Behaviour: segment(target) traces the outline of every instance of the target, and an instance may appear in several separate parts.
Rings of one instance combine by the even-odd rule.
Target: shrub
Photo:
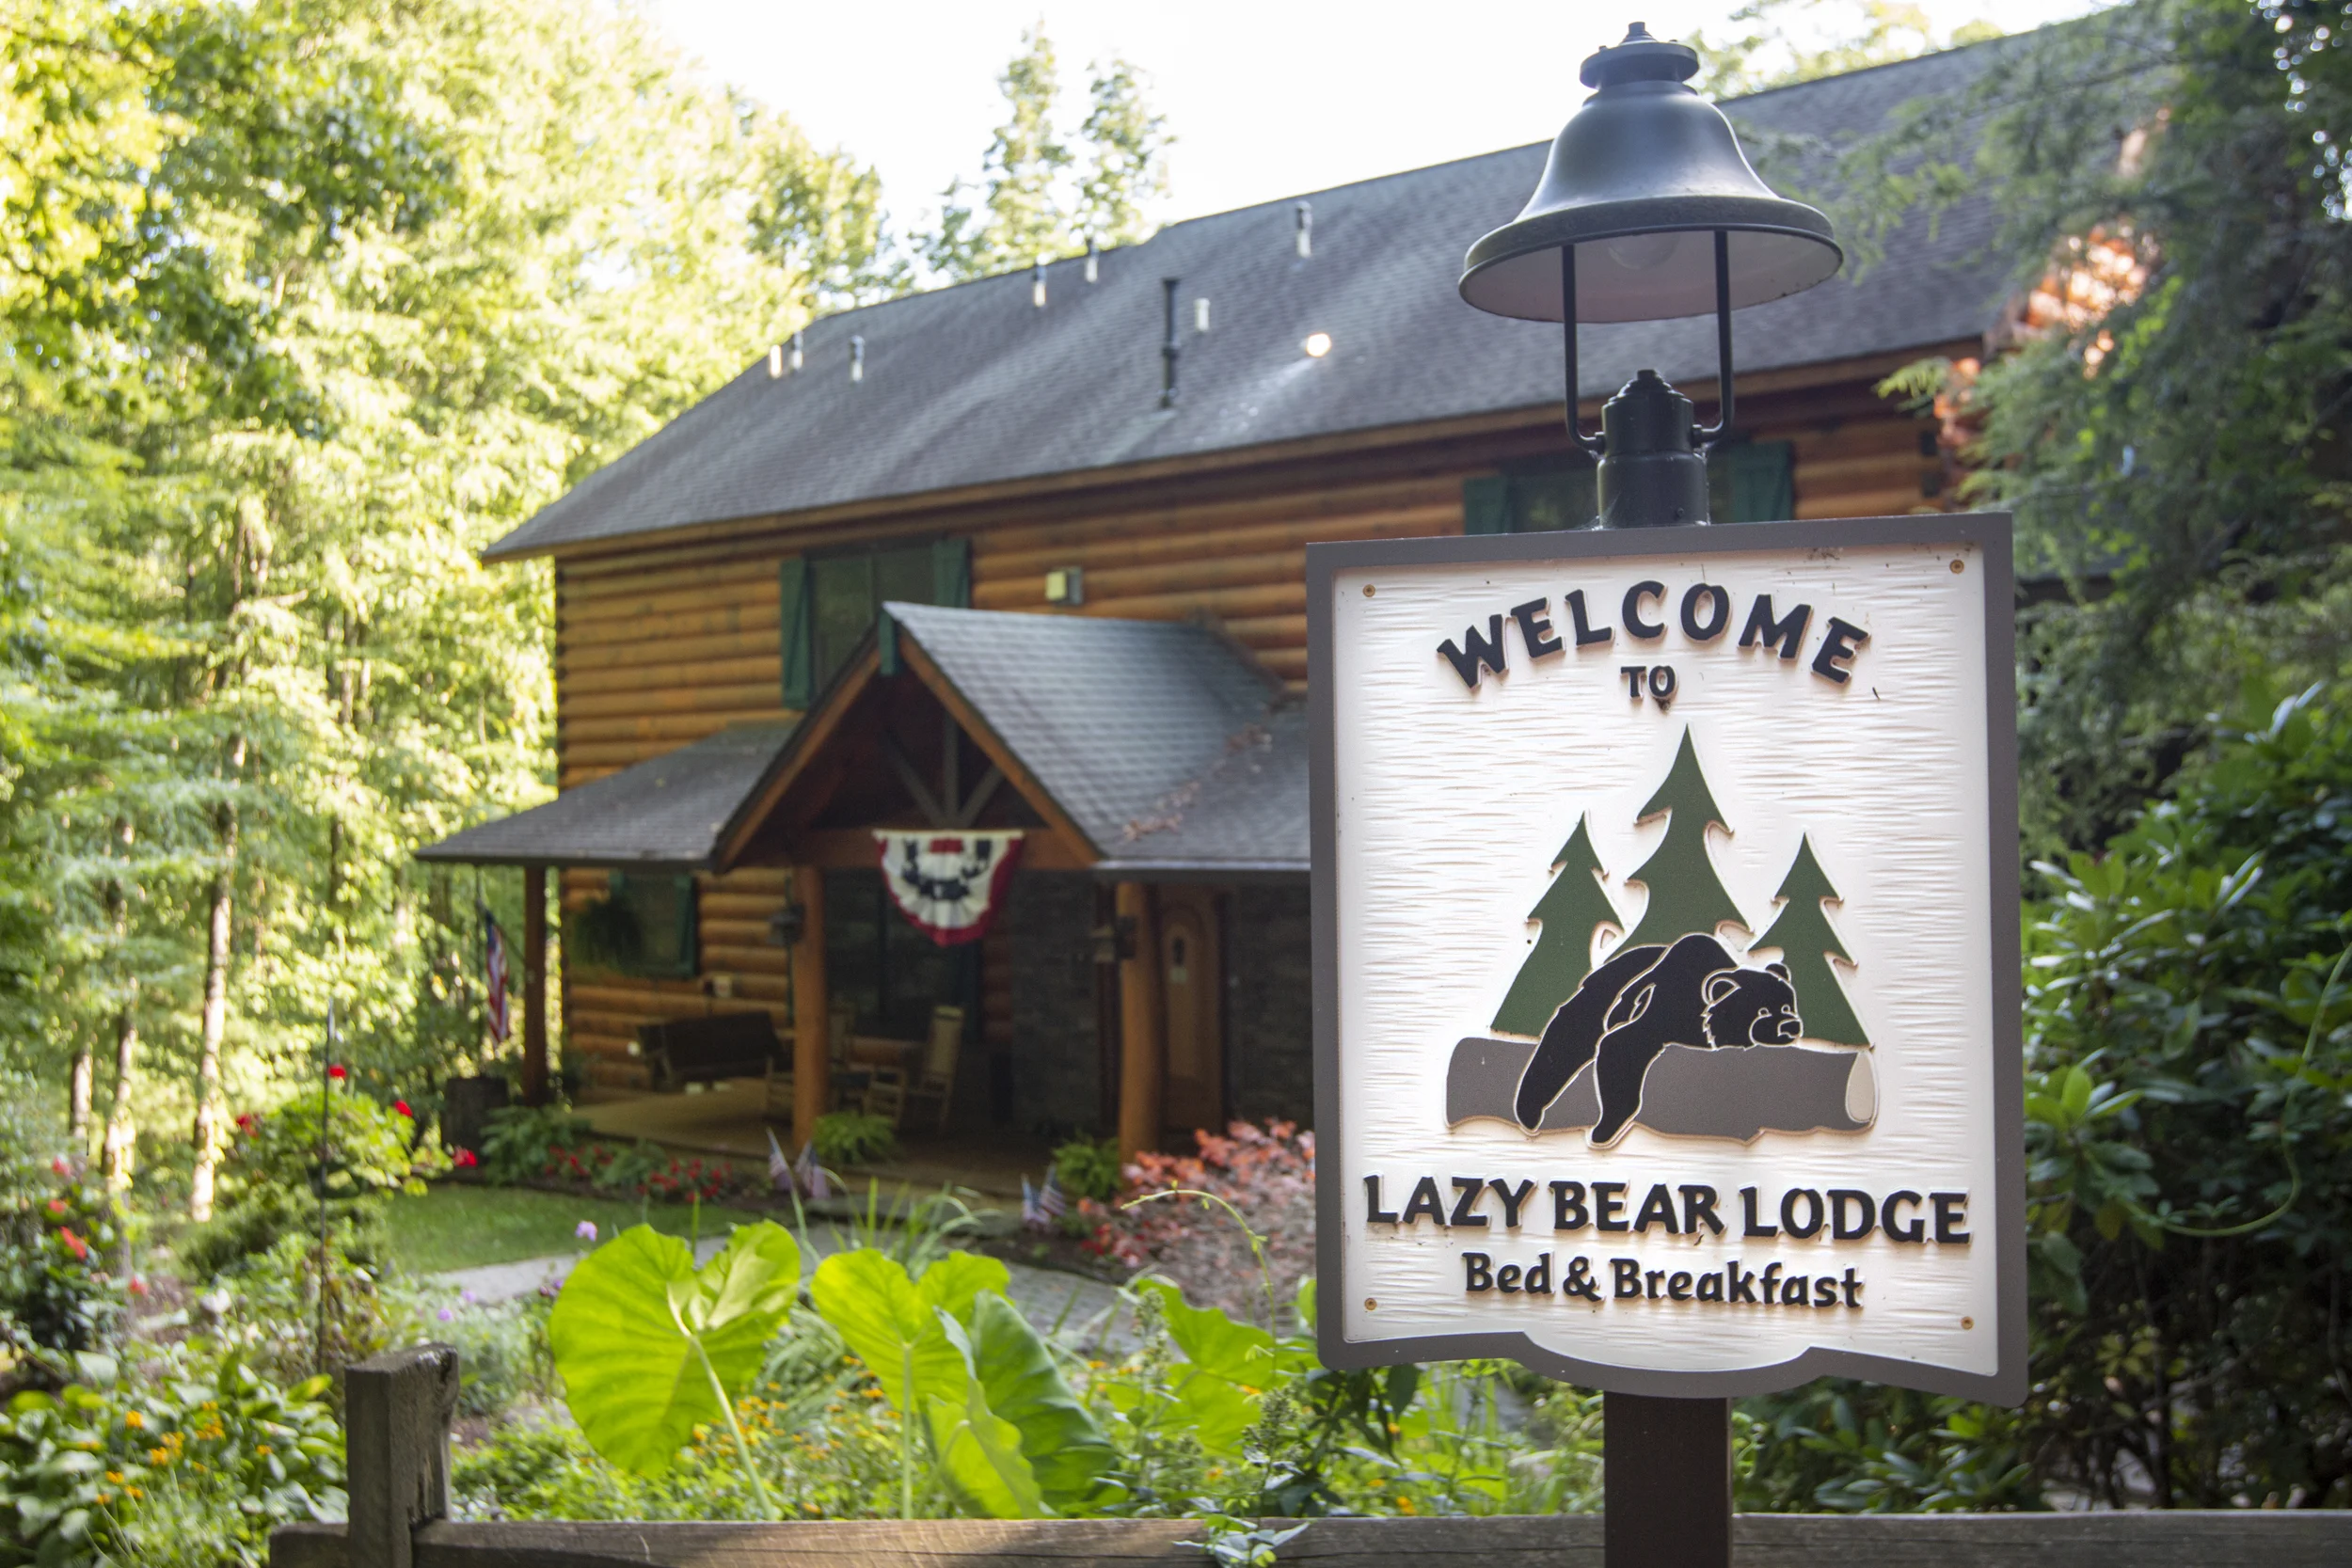
[[[813,1131],[817,1158],[827,1166],[862,1165],[888,1161],[898,1152],[895,1130],[887,1117],[858,1112],[834,1112],[819,1117]]]
[[[129,1216],[119,1198],[63,1155],[45,1167],[46,1184],[25,1181],[14,1205],[0,1215],[0,1342],[21,1350],[75,1352],[95,1349],[109,1339],[124,1305],[124,1283],[112,1270],[122,1250]]]
[[[1087,1201],[1082,1211],[1096,1223],[1093,1249],[1134,1269],[1152,1269],[1181,1285],[1186,1296],[1244,1320],[1265,1321],[1267,1287],[1248,1238],[1225,1211],[1198,1197],[1139,1201],[1174,1189],[1206,1194],[1231,1204],[1264,1244],[1263,1272],[1277,1304],[1292,1301],[1297,1283],[1314,1270],[1313,1134],[1277,1119],[1262,1126],[1235,1120],[1223,1137],[1197,1131],[1198,1155],[1140,1154],[1125,1170],[1126,1187],[1113,1207]]]
[[[119,1366],[103,1357],[82,1358],[83,1380],[54,1393],[22,1392],[0,1415],[0,1568],[79,1568],[103,1561],[198,1561],[252,1568],[265,1560],[268,1530],[288,1522],[342,1517],[343,1449],[323,1375],[284,1386],[255,1371],[239,1355],[216,1356],[185,1346],[146,1350],[138,1362]]]
[[[1053,1166],[1062,1188],[1073,1197],[1107,1201],[1117,1195],[1121,1180],[1121,1165],[1117,1139],[1093,1140],[1074,1139],[1061,1144],[1053,1152]]]
[[[553,1174],[548,1167],[559,1154],[578,1151],[591,1144],[592,1126],[564,1106],[509,1106],[488,1114],[479,1160],[482,1177],[494,1182],[514,1183]]]
[[[365,1095],[337,1087],[327,1099],[326,1161],[320,1159],[320,1101],[308,1093],[265,1113],[242,1116],[222,1164],[223,1205],[215,1217],[179,1245],[181,1262],[195,1277],[208,1277],[250,1258],[267,1253],[291,1232],[315,1234],[319,1203],[328,1204],[333,1227],[345,1249],[372,1259],[380,1245],[376,1230],[381,1203],[397,1192],[422,1192],[421,1176],[447,1165],[436,1146],[417,1140],[415,1121],[402,1104],[383,1105]]]

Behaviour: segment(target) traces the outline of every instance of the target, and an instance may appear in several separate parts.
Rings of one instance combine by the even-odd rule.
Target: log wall
[[[955,534],[970,537],[975,608],[1057,613],[1043,598],[1049,570],[1082,568],[1086,602],[1073,613],[1123,618],[1213,617],[1285,680],[1303,683],[1305,669],[1304,548],[1311,542],[1458,533],[1465,479],[1562,446],[1554,421],[1533,414],[1523,425],[1439,441],[1399,439],[1391,449],[1293,461],[1200,480],[1172,478],[811,527],[780,521],[686,543],[601,546],[559,557],[556,571],[559,784],[569,789],[740,722],[782,719],[778,564],[788,552]],[[1872,372],[1820,386],[1742,395],[1740,425],[1757,439],[1792,442],[1798,517],[1882,515],[1936,507],[1946,466],[1931,420],[1915,419],[1874,395]],[[786,902],[783,872],[747,869],[702,885],[702,973],[732,975],[732,999],[707,997],[700,982],[564,974],[566,1046],[598,1081],[636,1082],[627,1050],[638,1024],[695,1011],[768,1006],[781,1020],[787,995],[785,952],[767,943],[767,918]],[[565,872],[561,885],[567,912],[603,892],[602,873]],[[1009,1001],[985,981],[987,1042],[1008,1045]]]

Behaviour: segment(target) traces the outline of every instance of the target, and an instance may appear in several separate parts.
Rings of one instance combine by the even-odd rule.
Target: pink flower
[[[395,1100],[392,1108],[397,1115],[405,1118],[413,1119],[413,1111],[410,1105],[404,1100]]]
[[[596,1240],[597,1235],[597,1226],[593,1220],[581,1220],[576,1227],[576,1236],[581,1240],[592,1241]]]
[[[47,1207],[52,1215],[62,1215],[68,1212],[68,1206],[62,1199],[56,1198],[48,1199]]]
[[[88,1254],[88,1245],[70,1227],[61,1227],[59,1234],[60,1238],[77,1260],[87,1260]]]
[[[52,1164],[53,1173],[62,1178],[72,1175],[72,1166],[70,1161],[63,1155],[53,1158]]]
[[[347,1076],[346,1069],[338,1063],[328,1066],[327,1076],[330,1081],[342,1082]]]

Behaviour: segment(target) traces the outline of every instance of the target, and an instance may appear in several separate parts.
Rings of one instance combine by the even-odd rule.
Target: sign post
[[[1938,516],[1315,545],[1308,549],[1319,1211],[1318,1328],[1322,1359],[1335,1368],[1492,1354],[1606,1392],[1608,1554],[1614,1564],[1728,1561],[1728,1399],[1837,1374],[2011,1403],[2025,1389],[2024,1195],[2010,522],[2003,516]]]

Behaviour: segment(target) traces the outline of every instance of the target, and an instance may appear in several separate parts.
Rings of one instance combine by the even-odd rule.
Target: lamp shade
[[[1654,40],[1638,22],[1619,46],[1601,49],[1582,64],[1581,80],[1597,89],[1559,133],[1538,187],[1517,219],[1479,239],[1469,251],[1459,291],[1469,304],[1493,313],[1530,320],[1563,321],[1561,248],[1578,245],[1576,317],[1588,323],[1663,319],[1708,313],[1717,306],[1712,233],[1726,234],[1730,307],[1764,303],[1812,287],[1835,274],[1844,259],[1823,213],[1775,194],[1750,167],[1729,120],[1685,84],[1698,71],[1698,55],[1685,44]]]

